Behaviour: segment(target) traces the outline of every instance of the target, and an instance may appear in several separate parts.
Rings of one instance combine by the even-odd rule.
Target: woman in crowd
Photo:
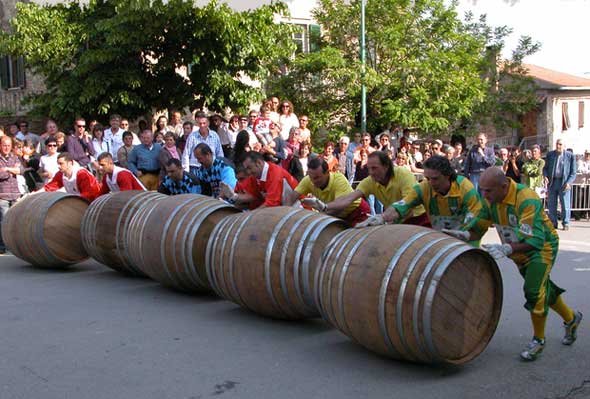
[[[161,131],[158,131],[158,132],[154,134],[153,143],[157,144],[164,145],[164,141],[165,135],[166,134],[171,132],[162,133]]]
[[[66,137],[65,133],[61,132],[57,132],[54,136],[54,137],[56,140],[58,147],[58,152],[65,152],[66,150],[65,145]]]
[[[166,175],[166,167],[169,160],[173,158],[181,160],[181,154],[180,150],[176,146],[176,141],[175,134],[171,132],[167,132],[164,137],[164,143],[160,151],[158,156],[160,167],[160,180],[162,181]]]
[[[168,132],[168,120],[166,116],[162,115],[160,116],[159,116],[156,122],[154,132],[154,139],[159,131],[160,132],[164,135]]]
[[[110,152],[110,144],[109,140],[104,140],[104,130],[103,126],[99,124],[95,124],[91,131],[93,138],[91,143],[94,149],[96,156],[97,156],[105,152]]]
[[[334,154],[334,150],[335,146],[334,142],[328,140],[324,145],[323,153],[319,157],[323,159],[328,163],[328,168],[330,172],[334,172],[338,171],[339,163],[337,158]]]
[[[289,133],[292,127],[299,127],[299,121],[296,114],[295,115],[293,104],[288,100],[283,100],[281,103],[280,110],[279,121],[281,128],[280,136],[285,140],[288,140]]]
[[[302,142],[298,153],[294,155],[290,163],[288,168],[288,172],[300,182],[307,173],[307,167],[308,161],[311,156],[311,144],[308,142]]]
[[[244,160],[245,154],[251,150],[249,143],[250,136],[247,130],[242,130],[237,134],[236,141],[234,148],[233,162],[236,167],[242,164],[243,160]]]
[[[293,127],[289,133],[289,137],[285,144],[286,157],[282,164],[285,169],[288,169],[291,160],[295,154],[299,153],[300,144],[301,144],[300,137],[301,139],[300,133],[300,129]]]
[[[57,140],[53,137],[49,137],[45,142],[45,147],[47,150],[47,154],[40,157],[38,173],[43,180],[43,184],[47,184],[59,170],[57,159],[59,154]]]
[[[134,146],[133,141],[134,138],[132,133],[128,131],[125,131],[122,136],[123,142],[123,146],[121,146],[117,152],[117,165],[123,168],[128,168],[128,157]]]

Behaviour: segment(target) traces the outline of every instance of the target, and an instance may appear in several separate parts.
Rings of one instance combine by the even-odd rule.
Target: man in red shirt
[[[126,191],[131,190],[141,190],[145,191],[146,189],[136,176],[130,171],[124,168],[115,165],[111,154],[107,152],[100,154],[97,160],[98,161],[99,169],[103,175],[101,187],[100,195],[106,194],[110,192]]]
[[[260,153],[251,151],[246,154],[243,162],[243,166],[249,174],[248,178],[249,182],[245,184],[254,189],[254,195],[235,193],[228,197],[224,189],[223,195],[238,204],[251,201],[252,197],[257,198],[262,198],[264,201],[259,208],[285,205],[289,207],[291,194],[298,185],[297,180],[281,167],[272,163],[266,162]]]
[[[78,195],[91,202],[100,195],[100,185],[94,176],[88,170],[83,168],[78,164],[74,162],[70,155],[66,152],[61,152],[57,159],[59,170],[49,183],[36,192],[41,192],[64,191],[68,193]]]

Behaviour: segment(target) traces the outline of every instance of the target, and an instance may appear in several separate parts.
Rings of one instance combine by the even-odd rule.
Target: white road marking
[[[586,257],[582,257],[578,258],[572,259],[573,262],[583,262],[588,260],[588,258]]]
[[[575,271],[579,272],[590,271],[590,268],[574,268],[574,272]]]

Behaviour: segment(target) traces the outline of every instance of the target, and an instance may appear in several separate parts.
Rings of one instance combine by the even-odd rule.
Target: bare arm
[[[327,208],[326,211],[331,214],[336,213],[342,211],[348,207],[351,203],[358,199],[363,197],[363,192],[356,190],[351,193],[337,198],[333,201],[327,204]]]

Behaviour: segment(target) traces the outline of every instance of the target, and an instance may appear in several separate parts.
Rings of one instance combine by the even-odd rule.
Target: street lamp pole
[[[365,14],[366,0],[361,0],[361,21],[360,44],[361,75],[361,131],[365,133],[367,129],[366,106],[366,97],[365,74],[366,70],[365,49]]]

